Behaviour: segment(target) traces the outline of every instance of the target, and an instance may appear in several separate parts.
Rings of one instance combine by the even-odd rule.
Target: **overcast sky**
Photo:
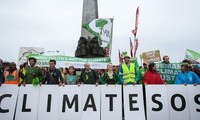
[[[133,37],[131,31],[133,30],[135,23],[135,12],[138,6],[140,6],[139,26],[138,31],[139,46],[137,54],[138,58],[142,52],[153,50],[160,50],[162,55],[169,55],[171,62],[179,62],[184,58],[185,50],[189,48],[194,50],[200,52],[200,8],[200,0],[99,0],[98,3],[99,13],[99,17],[106,18],[110,18],[114,17],[113,45],[112,54],[112,62],[116,64],[118,61],[118,50],[129,52],[129,37]],[[0,58],[4,60],[17,62],[19,47],[43,47],[45,51],[52,50],[58,50],[63,52],[68,56],[73,56],[81,33],[82,8],[83,0],[0,0]]]

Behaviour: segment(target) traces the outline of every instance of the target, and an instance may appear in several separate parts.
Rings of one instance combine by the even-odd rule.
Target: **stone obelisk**
[[[85,29],[81,27],[81,36],[78,42],[78,44],[77,48],[75,52],[75,56],[77,57],[86,58],[103,57],[104,55],[104,51],[102,47],[98,44],[98,38],[93,35],[90,33]],[[96,0],[83,0],[82,20],[82,25],[91,22],[93,20],[98,18],[98,1]]]
[[[86,23],[88,23],[92,21],[93,20],[98,18],[98,1],[96,0],[83,0],[83,4],[82,15],[82,25]],[[93,35],[83,28],[82,27],[81,25],[81,37],[86,37],[84,38],[88,39],[88,37],[92,38],[95,36]]]

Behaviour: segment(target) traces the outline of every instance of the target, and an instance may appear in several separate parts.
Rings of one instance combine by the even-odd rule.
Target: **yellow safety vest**
[[[121,75],[123,75],[123,79],[125,83],[130,83],[131,81],[131,83],[135,82],[135,65],[132,63],[130,63],[130,71],[128,67],[124,62],[122,65],[123,74]]]
[[[21,72],[25,75],[26,73],[26,69],[22,68]],[[24,81],[23,80],[20,76],[20,82]]]

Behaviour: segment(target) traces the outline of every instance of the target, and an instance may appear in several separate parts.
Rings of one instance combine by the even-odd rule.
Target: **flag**
[[[89,32],[95,36],[98,37],[98,41],[100,46],[103,47],[111,48],[110,47],[110,46],[112,42],[112,35],[113,19],[111,18],[98,18],[100,19],[95,19],[92,21],[86,24],[83,24],[82,27],[86,29]]]
[[[130,37],[130,54],[132,58],[133,56],[133,45]]]
[[[196,60],[200,59],[200,53],[197,52],[189,49],[187,49],[185,55],[185,59]]]
[[[138,24],[139,12],[139,6],[136,11],[136,16],[135,25],[135,29],[131,32],[135,35],[133,36],[136,36],[138,28]]]
[[[123,61],[122,54],[121,56],[120,49],[118,55],[119,59],[119,63],[122,63]]]
[[[136,38],[135,41],[135,46],[134,53],[134,57],[136,57],[136,53],[138,48],[138,38]]]

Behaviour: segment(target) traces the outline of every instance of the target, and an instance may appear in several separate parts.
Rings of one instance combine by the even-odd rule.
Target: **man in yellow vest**
[[[130,63],[130,58],[127,54],[124,58],[124,63],[121,64],[119,69],[119,73],[123,80],[123,83],[126,84],[131,84],[135,85],[137,83],[138,79],[138,69],[137,71],[135,63]]]

